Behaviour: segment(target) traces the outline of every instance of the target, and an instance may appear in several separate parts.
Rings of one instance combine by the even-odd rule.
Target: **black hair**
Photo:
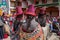
[[[38,14],[38,18],[42,17],[43,16],[45,15],[40,13]]]

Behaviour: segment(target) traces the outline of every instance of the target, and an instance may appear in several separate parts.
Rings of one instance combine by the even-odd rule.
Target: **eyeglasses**
[[[27,15],[27,19],[33,19],[33,16],[29,15]]]

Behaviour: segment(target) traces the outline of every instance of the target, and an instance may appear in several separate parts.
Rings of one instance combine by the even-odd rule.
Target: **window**
[[[53,0],[53,2],[58,2],[58,0]]]
[[[40,2],[36,1],[36,5],[37,4]]]
[[[21,6],[21,2],[17,1],[17,5],[20,6]]]
[[[9,0],[12,1],[17,1],[15,0]]]
[[[42,3],[47,3],[47,0],[42,0]]]
[[[15,7],[16,6],[15,2],[11,2],[11,7]]]
[[[2,2],[2,0],[0,0],[0,5]]]
[[[36,4],[39,4],[39,0],[36,0]]]

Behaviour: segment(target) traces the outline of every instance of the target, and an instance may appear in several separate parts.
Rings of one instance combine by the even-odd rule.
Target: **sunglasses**
[[[15,18],[22,18],[23,16],[23,14],[19,15]]]
[[[27,19],[33,19],[33,16],[29,15],[27,15]]]

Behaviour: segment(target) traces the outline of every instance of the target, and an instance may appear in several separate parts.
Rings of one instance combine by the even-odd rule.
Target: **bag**
[[[9,25],[5,24],[4,23],[4,28],[7,33],[10,34],[10,29]]]
[[[8,34],[6,32],[4,35],[4,38],[8,38]]]

